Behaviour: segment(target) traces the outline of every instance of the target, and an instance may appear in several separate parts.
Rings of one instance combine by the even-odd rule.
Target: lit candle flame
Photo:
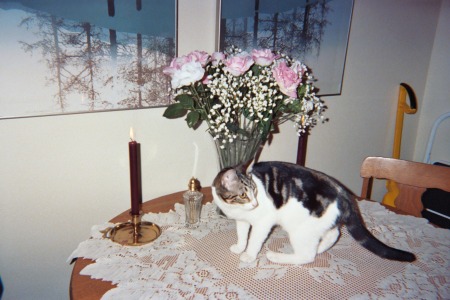
[[[134,132],[133,127],[130,127],[130,138],[133,142],[134,140]]]

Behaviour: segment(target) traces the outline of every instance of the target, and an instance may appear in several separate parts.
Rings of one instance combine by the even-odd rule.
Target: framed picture
[[[319,89],[318,95],[337,95],[341,93],[343,76],[353,5],[353,0],[221,0],[220,10],[219,49],[223,51],[234,45],[246,51],[256,48],[279,50],[305,63],[312,71],[313,76],[317,81],[316,85]]]
[[[129,1],[107,0],[100,1],[82,0],[0,0],[0,104],[0,118],[10,118],[144,108],[164,106],[169,103],[168,89],[170,85],[168,78],[162,74],[162,69],[176,56],[177,42],[176,29],[177,0],[141,0]]]

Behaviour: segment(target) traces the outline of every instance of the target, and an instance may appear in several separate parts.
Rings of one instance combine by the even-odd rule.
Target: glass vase
[[[219,140],[215,140],[215,143],[218,155],[220,170],[221,170],[227,167],[233,167],[238,165],[242,163],[245,163],[255,158],[259,151],[262,144],[262,139],[260,135],[252,136],[248,136],[238,135],[231,143],[229,142],[224,143]]]

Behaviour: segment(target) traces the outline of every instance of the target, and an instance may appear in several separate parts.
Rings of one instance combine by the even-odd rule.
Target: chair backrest
[[[416,162],[397,159],[380,157],[368,157],[363,161],[360,172],[363,182],[361,194],[361,198],[370,199],[373,179],[378,179],[391,180],[396,182],[399,188],[400,192],[395,202],[395,206],[402,211],[415,216],[421,216],[421,212],[423,208],[421,201],[421,194],[428,188],[437,188],[445,191],[450,192],[450,168],[428,164]]]

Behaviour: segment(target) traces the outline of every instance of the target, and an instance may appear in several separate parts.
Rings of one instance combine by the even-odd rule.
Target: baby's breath
[[[179,87],[172,92],[177,96],[190,95],[195,104],[185,109],[198,112],[200,116],[199,121],[207,121],[208,129],[214,140],[220,140],[222,147],[228,143],[232,143],[243,132],[260,137],[264,141],[274,128],[274,124],[280,124],[288,120],[293,122],[298,135],[304,134],[310,126],[314,126],[318,119],[323,120],[322,113],[324,109],[323,103],[316,94],[312,75],[307,71],[306,67],[283,53],[276,53],[276,57],[270,65],[264,66],[254,63],[246,72],[239,76],[235,76],[225,70],[226,66],[223,59],[214,65],[211,59],[204,67],[206,73],[204,79],[189,85]],[[280,90],[280,86],[274,75],[274,67],[281,62],[285,62],[288,67],[301,66],[301,80],[297,89],[297,98],[290,97]],[[224,53],[225,57],[231,57],[242,54],[242,49],[233,47]]]

